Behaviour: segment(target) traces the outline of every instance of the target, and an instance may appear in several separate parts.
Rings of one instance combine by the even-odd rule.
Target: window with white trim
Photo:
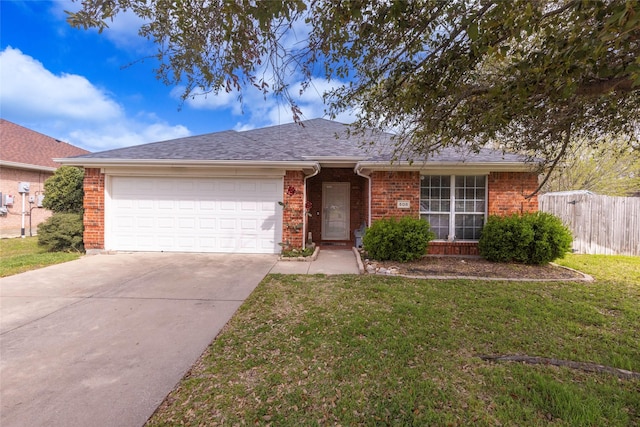
[[[478,240],[486,217],[486,207],[487,193],[486,176],[482,175],[467,176],[449,175],[421,175],[420,217],[429,221],[437,240]]]

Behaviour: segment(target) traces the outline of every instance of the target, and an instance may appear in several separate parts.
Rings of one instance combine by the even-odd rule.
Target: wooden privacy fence
[[[550,193],[539,196],[539,210],[558,216],[571,231],[574,237],[573,248],[574,252],[588,254],[616,254],[640,256],[640,197],[615,197],[590,194],[556,194]]]

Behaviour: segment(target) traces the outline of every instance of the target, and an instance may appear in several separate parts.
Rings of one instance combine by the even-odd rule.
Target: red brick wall
[[[283,195],[282,201],[289,206],[283,208],[283,229],[282,242],[293,248],[301,248],[302,245],[304,229],[300,228],[297,232],[293,227],[298,224],[302,223],[304,212],[304,174],[300,171],[287,171],[284,178]],[[295,189],[295,194],[289,195],[287,190],[291,187]]]
[[[420,172],[394,172],[376,171],[371,174],[372,188],[372,220],[388,217],[399,217],[408,215],[418,217],[419,213],[420,179]],[[332,169],[328,168],[315,177],[308,179],[308,198],[313,204],[312,217],[308,219],[308,230],[312,231],[315,241],[320,239],[322,192],[322,182],[351,182],[351,225],[350,236],[367,218],[367,203],[368,193],[367,180],[354,174],[351,169]],[[517,212],[536,211],[538,207],[537,197],[526,200],[525,196],[537,189],[538,179],[536,173],[514,172],[498,172],[490,174],[488,179],[489,193],[488,213],[503,215]],[[89,168],[85,170],[84,189],[85,193],[84,208],[84,243],[86,249],[104,249],[104,219],[105,177],[99,169]],[[290,210],[283,211],[283,242],[289,242],[292,247],[301,247],[304,230],[295,231],[286,225],[302,223],[304,212],[304,174],[300,171],[287,171],[284,178],[283,201],[288,202]],[[466,242],[432,242],[429,253],[453,255],[476,255],[475,244]],[[409,200],[410,209],[397,209],[397,200]],[[287,194],[287,190],[291,185],[296,191],[292,197]]]
[[[376,171],[371,174],[372,189],[371,204],[372,221],[383,218],[410,216],[419,217],[420,181],[420,173],[416,171],[404,172],[398,172]],[[406,200],[410,202],[410,209],[401,209],[397,208],[397,200]]]
[[[84,245],[86,250],[91,250],[104,249],[104,232],[105,234],[104,219],[105,185],[105,175],[100,173],[100,169],[90,168],[85,169],[84,184]]]
[[[536,173],[522,172],[491,172],[488,178],[488,211],[489,215],[508,215],[513,213],[534,212],[538,210],[538,200],[537,195],[529,199],[524,198],[534,192],[538,186],[538,176]]]
[[[432,242],[429,243],[427,252],[431,255],[448,255],[471,256],[479,255],[478,248],[478,244],[475,242]]]
[[[321,242],[321,233],[323,216],[322,201],[322,188],[324,182],[350,182],[350,228],[349,235],[353,244],[354,231],[358,229],[367,218],[367,210],[366,201],[368,197],[368,184],[366,179],[355,174],[352,168],[323,168],[319,174],[307,180],[307,198],[312,204],[311,212],[312,216],[308,218],[308,231],[311,231],[314,242]]]
[[[420,177],[420,172],[388,172],[378,171],[371,174],[372,184],[372,220],[391,217],[412,216],[419,217]],[[488,181],[488,214],[506,215],[513,213],[537,211],[538,207],[537,195],[527,200],[525,197],[535,191],[538,185],[538,174],[525,172],[495,172],[489,174]],[[431,242],[429,246],[429,254],[442,255],[478,255],[477,243],[471,242]],[[409,200],[411,209],[397,209],[397,200]]]
[[[30,236],[29,223],[31,218],[31,231],[33,235],[37,234],[37,225],[51,216],[52,212],[43,208],[38,208],[30,209],[33,205],[28,204],[28,196],[36,196],[44,191],[44,183],[53,173],[47,172],[5,167],[0,167],[0,191],[4,200],[5,195],[9,194],[14,196],[14,204],[11,206],[7,206],[8,214],[4,216],[0,216],[0,237],[15,237],[21,235],[22,210],[22,195],[18,193],[18,182],[30,182],[30,190],[29,194],[25,196],[25,206],[27,214],[25,216],[25,235]]]

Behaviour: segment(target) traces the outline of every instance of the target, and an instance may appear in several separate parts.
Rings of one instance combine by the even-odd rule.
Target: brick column
[[[105,190],[105,175],[95,168],[86,168],[84,178],[84,200],[83,204],[84,210],[84,244],[85,250],[100,250],[104,249],[104,212]]]
[[[303,224],[304,214],[304,175],[302,171],[287,171],[284,177],[283,196],[282,202],[287,205],[283,210],[283,222],[282,243],[287,244],[292,248],[302,248],[303,234],[305,231],[303,228],[295,229],[296,225]],[[292,195],[288,194],[289,188],[295,189],[295,193]]]

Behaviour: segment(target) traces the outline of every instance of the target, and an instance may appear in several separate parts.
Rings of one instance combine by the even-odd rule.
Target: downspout
[[[371,201],[372,193],[372,188],[371,179],[370,175],[366,175],[362,173],[361,172],[361,167],[358,163],[354,169],[354,170],[357,175],[366,178],[368,181],[368,210],[367,227],[371,227],[372,211],[372,199]]]
[[[304,177],[303,194],[303,203],[304,201],[303,210],[303,224],[302,249],[305,249],[306,247],[307,227],[308,217],[305,206],[307,201],[307,179],[316,176],[320,171],[320,166],[317,162],[314,166],[315,171]]]

